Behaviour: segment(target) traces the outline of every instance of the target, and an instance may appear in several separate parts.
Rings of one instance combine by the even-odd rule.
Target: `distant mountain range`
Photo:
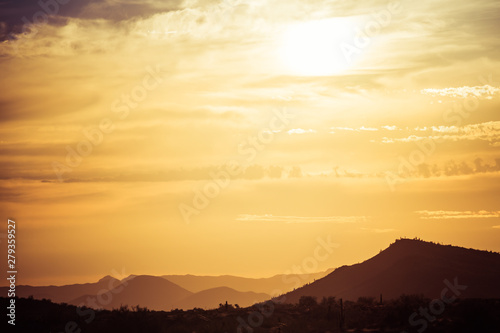
[[[80,296],[89,294],[94,295],[101,291],[110,289],[110,286],[118,285],[121,281],[110,276],[106,276],[95,283],[78,284],[59,286],[23,286],[21,285],[16,287],[16,296],[21,297],[27,297],[32,296],[36,299],[49,299],[57,303],[68,302]],[[1,294],[6,296],[8,287],[0,287]]]
[[[221,276],[167,275],[161,277],[142,275],[143,276],[131,275],[121,280],[107,276],[95,283],[79,284],[60,286],[17,286],[16,291],[17,297],[27,297],[32,296],[36,299],[49,299],[54,302],[108,309],[118,308],[123,305],[147,307],[152,310],[192,309],[196,307],[206,309],[216,308],[221,304],[237,304],[244,307],[270,299],[272,294],[277,291],[284,292],[290,291],[297,283],[304,284],[327,275],[332,270],[324,272],[299,275],[295,274],[287,275],[278,275],[268,278],[247,278],[227,275]],[[1,287],[0,291],[6,294],[6,287]]]
[[[319,279],[331,273],[334,269],[330,269],[324,272],[308,274],[277,275],[266,278],[247,278],[228,275],[218,276],[173,275],[164,275],[162,277],[180,286],[193,292],[197,292],[208,289],[219,287],[228,287],[240,291],[250,291],[260,293],[273,294],[278,290],[284,292],[291,291],[296,284],[302,285]]]
[[[392,244],[386,249],[370,259],[358,264],[338,268],[325,277],[291,292],[285,295],[285,302],[290,303],[297,303],[301,296],[313,296],[320,300],[324,297],[332,296],[349,300],[356,300],[360,297],[373,297],[377,298],[381,295],[386,299],[393,299],[402,295],[421,294],[429,298],[440,298],[443,291],[446,287],[449,292],[455,287],[463,298],[500,298],[500,253],[476,250],[409,239],[401,239]]]
[[[378,297],[382,295],[384,299],[398,298],[402,294],[421,294],[430,298],[440,298],[443,290],[458,288],[462,298],[500,298],[500,254],[433,243],[418,240],[402,239],[392,244],[386,249],[365,262],[324,272],[307,275],[278,275],[268,278],[255,279],[232,276],[216,276],[168,275],[162,276],[132,275],[122,280],[107,276],[95,283],[79,284],[60,286],[18,286],[15,291],[18,297],[32,296],[36,299],[50,299],[54,302],[97,308],[112,309],[127,305],[131,307],[138,305],[153,310],[190,309],[194,308],[213,309],[226,302],[244,307],[270,299],[278,291],[286,294],[284,300],[288,303],[297,303],[302,296],[313,296],[319,300],[331,296],[348,300],[356,300],[360,297]],[[1,287],[0,292],[6,296],[7,287]],[[295,290],[291,290],[298,283],[305,285]]]

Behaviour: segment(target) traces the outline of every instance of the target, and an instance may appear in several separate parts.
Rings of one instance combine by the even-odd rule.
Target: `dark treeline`
[[[153,311],[137,306],[130,308],[125,306],[115,310],[97,310],[53,303],[49,300],[38,300],[30,298],[21,298],[16,300],[16,324],[15,329],[11,326],[7,332],[72,332],[119,333],[136,332],[187,332],[236,332],[246,333],[253,332],[298,332],[339,332],[343,331],[360,332],[368,330],[372,332],[422,332],[458,333],[467,332],[496,333],[500,332],[500,300],[488,299],[458,299],[444,309],[430,310],[432,300],[414,296],[402,296],[396,300],[385,301],[373,298],[360,298],[357,302],[343,301],[333,298],[323,299],[319,301],[311,297],[301,297],[299,304],[294,305],[266,302],[247,308],[240,308],[236,305],[222,304],[218,309],[210,310],[195,309],[187,311],[175,310],[169,312]],[[2,309],[7,308],[8,298],[0,298]],[[7,325],[6,317],[2,326]]]

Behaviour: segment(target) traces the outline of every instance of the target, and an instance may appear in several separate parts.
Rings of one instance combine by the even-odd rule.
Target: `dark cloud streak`
[[[175,10],[179,9],[182,1],[178,0],[162,2],[151,2],[140,3],[129,1],[111,2],[104,0],[74,0],[64,4],[60,4],[55,0],[38,1],[24,0],[17,0],[8,2],[0,3],[0,41],[11,39],[16,39],[15,35],[22,33],[29,32],[28,23],[40,23],[36,20],[42,21],[48,19],[46,23],[51,24],[56,26],[63,25],[67,22],[66,18],[93,19],[103,19],[115,22],[137,18],[143,18],[158,13]]]

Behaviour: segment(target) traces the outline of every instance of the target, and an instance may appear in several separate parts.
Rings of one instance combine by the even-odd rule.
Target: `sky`
[[[500,2],[492,0],[468,1],[295,0],[257,1],[200,0],[168,1],[88,0],[82,1],[50,0],[46,2],[8,1],[0,2],[0,125],[0,248],[6,253],[7,218],[16,220],[18,284],[45,285],[95,281],[105,275],[152,274],[232,275],[262,277],[293,272],[311,273],[367,260],[401,236],[500,252],[500,37]],[[317,256],[317,247],[322,246],[328,255]]]

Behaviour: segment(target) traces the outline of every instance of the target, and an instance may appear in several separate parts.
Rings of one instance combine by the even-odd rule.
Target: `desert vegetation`
[[[118,332],[122,333],[131,332],[205,332],[209,333],[222,332],[281,332],[367,332],[416,332],[423,327],[410,325],[409,318],[413,312],[426,307],[431,300],[417,295],[404,295],[397,299],[388,301],[368,297],[360,297],[356,302],[344,301],[331,297],[318,300],[313,297],[303,296],[297,304],[282,304],[270,301],[243,308],[230,304],[221,303],[219,309],[205,310],[197,308],[190,310],[154,311],[138,306],[123,306],[117,309],[96,311],[88,308],[79,308],[66,304],[56,304],[47,299],[41,300],[26,298],[17,299],[19,314],[16,331],[21,332]],[[500,329],[500,300],[459,299],[427,325],[422,332],[457,333],[466,332],[497,333]],[[2,306],[6,306],[7,298],[1,298]]]

